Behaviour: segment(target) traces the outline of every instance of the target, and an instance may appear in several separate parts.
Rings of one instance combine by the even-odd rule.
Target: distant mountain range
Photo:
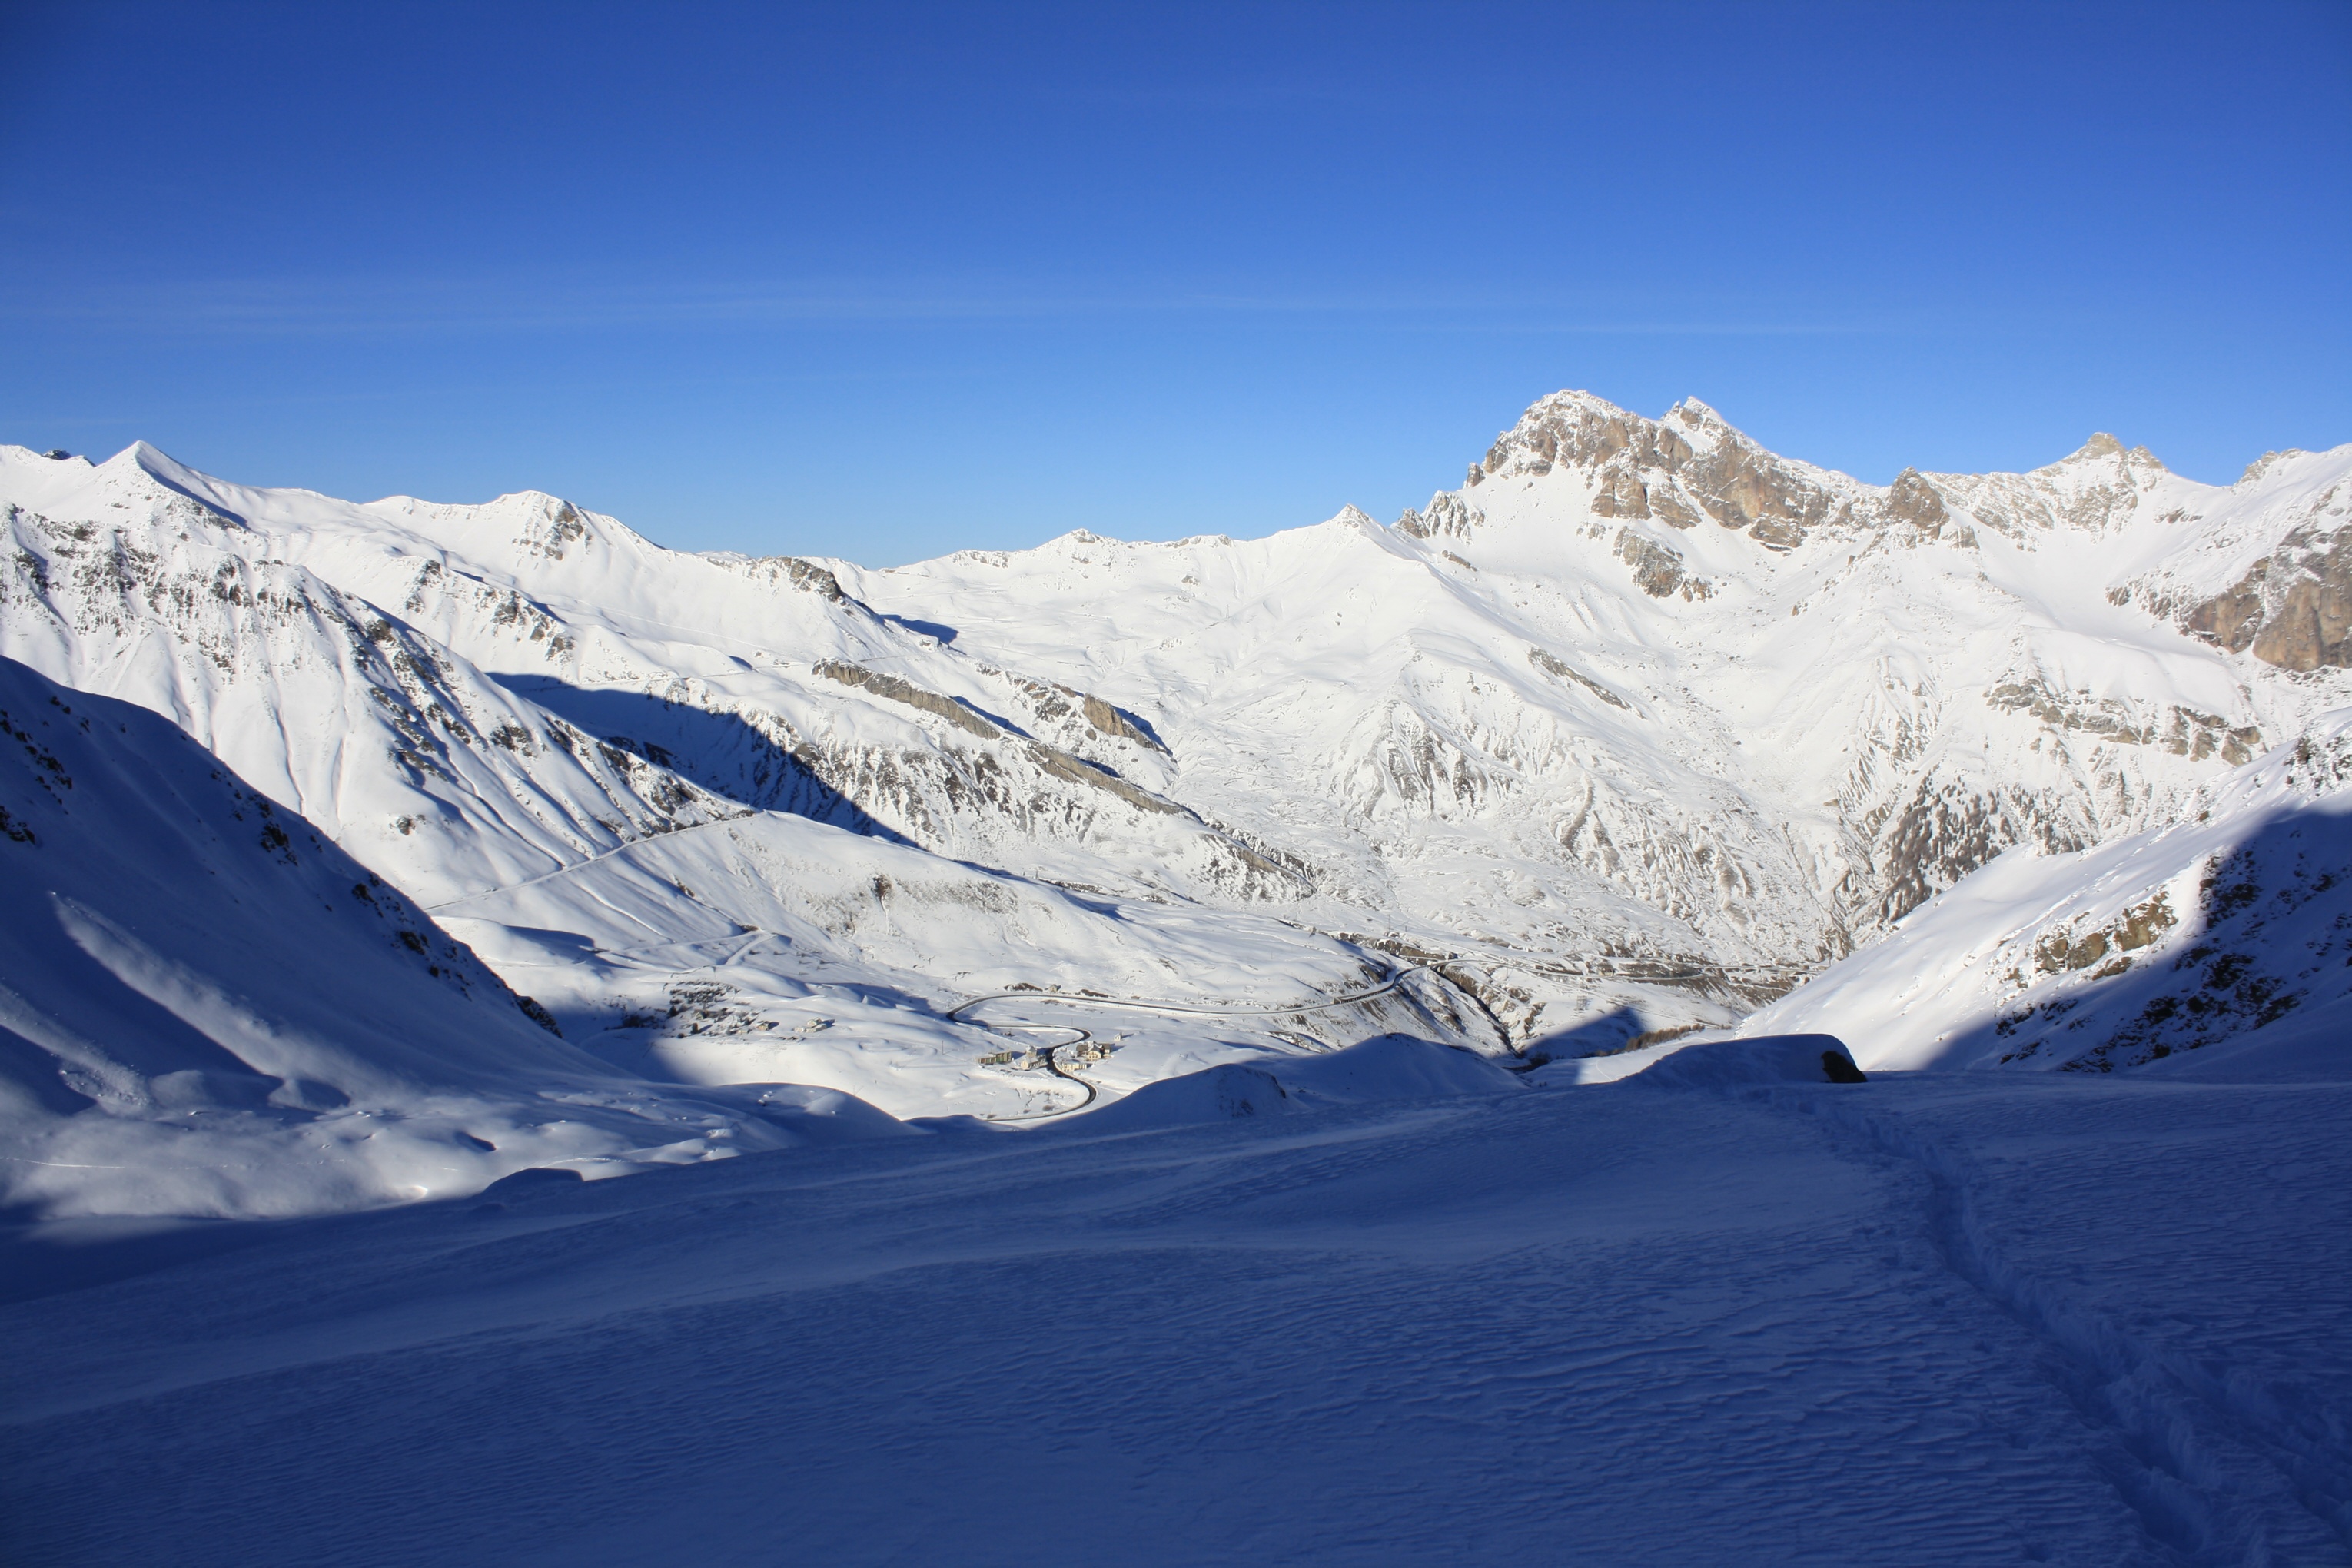
[[[2182,889],[2270,828],[2284,810],[2335,819],[2352,699],[2352,447],[2269,454],[2228,488],[2179,477],[2105,435],[2024,475],[1906,472],[1878,488],[1767,451],[1689,400],[1654,421],[1572,392],[1531,407],[1465,481],[1385,527],[1355,510],[1270,538],[1130,543],[1082,532],[892,569],[660,549],[613,520],[527,491],[478,507],[228,484],[140,445],[98,463],[0,447],[0,651],[12,673],[5,839],[12,1008],[0,1031],[26,1106],[0,1137],[62,1137],[78,1116],[168,1124],[180,1110],[335,1122],[369,1100],[364,1029],[335,1047],[347,1067],[316,1105],[124,1046],[80,1106],[49,1088],[61,1069],[42,1031],[107,1047],[106,1028],[71,1024],[66,970],[33,956],[152,920],[229,931],[278,990],[254,993],[255,1028],[319,987],[437,998],[536,1105],[556,1078],[606,1108],[583,1159],[671,1147],[679,1116],[712,1118],[696,1158],[800,1125],[743,1085],[855,1095],[896,1116],[1038,1117],[1205,1067],[1395,1030],[1496,1054],[1556,1058],[1724,1029],[1785,996],[1919,1063],[1938,1042],[2011,1022],[1972,1061],[2127,1066],[2164,1043],[2152,995],[2102,1030],[2054,1035],[2050,986],[2184,952],[2214,917]],[[2008,942],[2039,955],[2064,929],[2064,956],[1979,965],[1970,989],[1937,992],[1940,1020],[1906,1034],[1882,973],[1926,921],[1956,955]],[[366,979],[321,934],[362,913],[348,889],[375,883],[379,911],[470,977],[454,1001],[438,976]],[[347,885],[288,896],[282,910],[222,879],[206,847],[281,826]],[[94,693],[161,715],[218,764],[211,784],[151,732],[57,724],[56,706]],[[2059,911],[2111,847],[2205,828],[2138,861],[2131,899]],[[2031,909],[1952,891],[2013,847],[1990,876],[2074,878]],[[139,939],[205,984],[236,989],[216,943]],[[158,769],[162,785],[60,795],[58,769]],[[137,843],[150,880],[95,883],[89,847]],[[2320,982],[2278,975],[2256,1000],[2227,978],[2241,1025]],[[246,1068],[293,1083],[184,1009],[147,999]],[[2263,898],[2330,867],[2256,855]],[[1087,1064],[1057,1072],[1035,1048],[1084,1035]],[[455,1162],[457,1184],[541,1161]],[[221,1212],[292,1203],[204,1187]],[[457,1079],[410,1063],[405,1097]],[[188,1106],[138,1085],[180,1070]],[[1194,1012],[1071,1005],[1087,994]],[[333,1203],[385,1199],[389,1175]]]

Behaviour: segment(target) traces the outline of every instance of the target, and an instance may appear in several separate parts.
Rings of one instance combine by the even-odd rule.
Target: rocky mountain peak
[[[1714,428],[1735,435],[1740,435],[1710,405],[1694,396],[1685,396],[1669,411],[1669,416],[1679,420],[1685,426],[1693,429]]]
[[[2306,456],[2305,452],[2297,448],[2288,448],[2281,450],[2267,451],[2249,465],[2237,482],[2238,487],[2248,486],[2259,481],[2272,468],[2280,463]]]
[[[1593,516],[1659,521],[1676,529],[1693,528],[1705,521],[1748,532],[1769,550],[1784,551],[1800,544],[1808,530],[1850,506],[1860,489],[1853,482],[1772,455],[1695,398],[1685,398],[1659,421],[1632,414],[1589,394],[1564,392],[1538,402],[1470,470],[1473,487],[1488,479],[1538,480],[1561,468],[1576,471],[1591,485]]]
[[[593,544],[595,533],[586,514],[565,500],[541,491],[527,490],[500,496],[477,511],[478,521],[490,522],[512,533],[519,547],[560,562],[576,548]]]
[[[2117,437],[2106,432],[2095,432],[2076,450],[2058,461],[2032,471],[2037,476],[2061,477],[2092,465],[2120,467],[2126,471],[2137,469],[2168,472],[2163,462],[2144,446],[2126,448]]]

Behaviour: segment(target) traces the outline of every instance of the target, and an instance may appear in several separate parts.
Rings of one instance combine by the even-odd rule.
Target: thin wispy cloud
[[[1112,320],[1122,317],[1380,318],[1391,325],[1429,324],[1547,333],[1788,335],[1845,334],[1894,330],[1887,321],[1851,316],[1803,317],[1694,312],[1686,299],[1670,312],[1519,293],[1358,289],[1318,292],[1170,288],[1041,292],[949,285],[893,289],[833,285],[549,286],[504,280],[357,279],[336,281],[242,279],[47,292],[19,290],[0,305],[0,320],[22,324],[227,337],[314,337],[424,333],[561,332],[603,329],[824,326],[836,324]]]

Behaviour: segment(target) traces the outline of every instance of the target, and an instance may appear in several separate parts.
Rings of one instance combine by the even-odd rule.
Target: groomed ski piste
[[[2264,458],[2232,489],[2193,485],[2109,441],[2031,476],[1910,476],[1885,491],[1769,457],[1694,403],[1654,423],[1570,394],[1531,409],[1464,487],[1386,531],[1356,518],[1268,541],[1129,547],[1090,537],[904,570],[675,556],[546,496],[457,509],[237,489],[139,447],[98,466],[0,450],[16,553],[0,611],[0,1562],[31,1564],[845,1563],[2352,1563],[2352,717],[2336,602],[2352,449]],[[1742,534],[1695,521],[1732,461],[1787,505]],[[1408,631],[1392,666],[1339,658],[1363,624]],[[1153,656],[1067,626],[1086,614],[1164,636]],[[1779,679],[1820,700],[1759,724]]]

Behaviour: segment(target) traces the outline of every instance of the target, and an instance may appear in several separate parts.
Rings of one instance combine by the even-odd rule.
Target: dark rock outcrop
[[[2183,620],[2186,630],[2231,652],[2249,651],[2265,663],[2293,670],[2352,667],[2352,529],[2322,535],[2313,527],[2289,533],[2272,554],[2257,563],[2240,582],[2222,593],[2190,607]]]
[[[816,674],[935,715],[983,740],[1000,739],[1003,731],[968,708],[945,696],[917,686],[902,679],[842,661],[824,660],[814,667]]]

